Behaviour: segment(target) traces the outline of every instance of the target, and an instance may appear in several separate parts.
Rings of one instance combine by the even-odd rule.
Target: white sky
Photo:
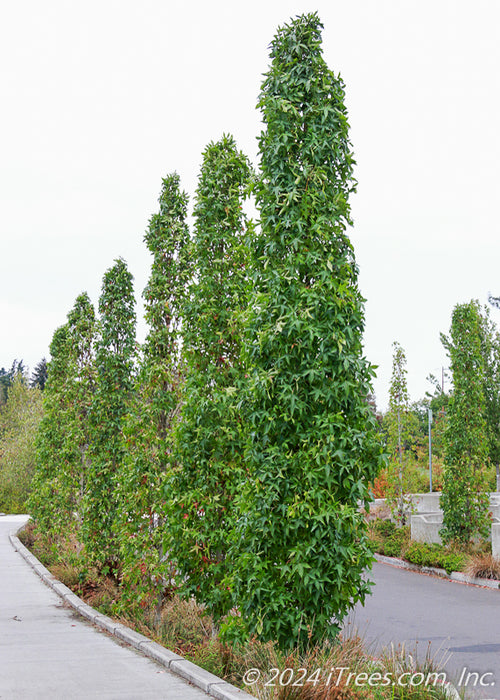
[[[365,344],[367,359],[379,366],[375,389],[379,406],[386,408],[394,339],[407,351],[409,391],[415,401],[430,388],[425,377],[448,363],[438,336],[449,329],[453,305],[475,298],[486,304],[488,291],[500,296],[500,246],[497,206],[500,177],[500,3],[496,0],[320,0],[303,2],[260,0],[244,3],[227,0],[85,0],[0,0],[0,367],[9,368],[14,358],[23,358],[31,369],[46,355],[55,328],[64,323],[77,295],[86,289],[97,306],[103,272],[121,255],[133,274],[138,298],[148,279],[150,262],[142,236],[156,208],[162,177],[176,169],[186,190],[193,196],[204,146],[229,131],[256,164],[260,115],[255,108],[262,77],[269,64],[268,47],[277,27],[299,13],[317,10],[324,24],[324,55],[331,69],[343,76],[359,185],[351,206],[355,223],[351,235],[360,268],[360,286],[367,300]],[[492,310],[493,320],[500,320],[500,312]],[[139,339],[146,332],[141,321]]]

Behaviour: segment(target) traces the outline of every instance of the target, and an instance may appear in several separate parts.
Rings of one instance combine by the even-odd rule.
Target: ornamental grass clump
[[[500,559],[495,557],[489,553],[483,553],[479,554],[471,555],[465,568],[465,572],[469,577],[500,580]]]

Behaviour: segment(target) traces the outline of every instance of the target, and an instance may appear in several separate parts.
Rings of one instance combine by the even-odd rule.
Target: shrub
[[[396,524],[390,520],[378,520],[373,523],[373,527],[375,531],[381,535],[386,538],[391,537],[396,532],[397,528]]]
[[[392,521],[379,519],[370,524],[369,533],[370,540],[373,550],[381,554],[392,557],[401,557],[404,553],[409,543],[410,535],[409,526],[399,527]]]
[[[402,543],[399,538],[394,537],[387,540],[384,545],[384,555],[391,557],[400,557],[402,553]]]
[[[412,542],[409,546],[405,554],[405,558],[410,562],[422,566],[429,566],[443,569],[449,574],[455,571],[462,571],[465,567],[467,560],[467,555],[456,552],[451,552],[441,545],[437,544],[429,544],[418,542]]]
[[[380,473],[374,480],[371,487],[372,494],[374,498],[385,498],[386,496],[388,486],[387,479],[387,469],[383,469]]]

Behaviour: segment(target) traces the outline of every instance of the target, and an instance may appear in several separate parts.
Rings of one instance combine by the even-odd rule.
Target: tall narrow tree
[[[28,504],[29,511],[32,517],[46,533],[62,531],[71,527],[73,522],[73,512],[70,505],[72,499],[66,476],[75,458],[74,444],[68,438],[73,420],[73,415],[70,398],[70,387],[75,365],[71,340],[68,325],[66,324],[55,330],[50,347],[51,358],[48,367],[48,376],[43,396],[44,414],[39,427],[36,442],[36,463],[32,491]]]
[[[96,322],[94,308],[86,292],[77,297],[73,308],[68,315],[68,328],[72,355],[74,363],[71,380],[68,385],[68,399],[71,405],[72,413],[71,430],[68,431],[68,437],[71,441],[75,452],[74,461],[71,469],[67,475],[68,485],[72,493],[71,510],[76,513],[80,524],[82,520],[82,500],[86,492],[87,477],[90,466],[90,453],[91,431],[89,416],[96,385],[95,349],[96,335]]]
[[[250,634],[277,640],[284,648],[335,635],[347,610],[370,591],[364,575],[372,559],[358,502],[369,498],[369,485],[383,462],[375,428],[375,419],[368,401],[374,370],[363,356],[364,301],[357,286],[358,269],[346,228],[351,223],[349,197],[355,188],[343,83],[327,66],[321,52],[321,23],[316,13],[300,16],[278,30],[271,46],[272,63],[263,84],[259,102],[265,127],[260,139],[261,172],[255,187],[262,228],[253,245],[254,290],[247,330],[249,372],[252,396],[247,457],[249,480],[240,505],[242,515],[236,535],[238,558],[233,564],[235,597]]]
[[[117,520],[117,535],[119,539],[122,564],[122,588],[136,601],[153,596],[158,606],[162,603],[165,584],[172,579],[163,548],[163,484],[171,468],[171,432],[179,401],[180,370],[179,365],[179,347],[180,309],[186,290],[189,274],[187,209],[188,195],[180,189],[180,178],[175,172],[163,180],[159,212],[151,218],[145,237],[146,244],[153,257],[150,279],[143,293],[145,301],[145,317],[149,327],[136,384],[135,399],[125,426],[127,449],[120,473],[118,487],[119,514]]]
[[[133,362],[135,350],[135,318],[132,276],[124,260],[119,259],[104,275],[99,303],[100,323],[96,351],[97,378],[95,392],[90,412],[91,432],[91,463],[87,475],[87,485],[84,506],[83,533],[89,555],[104,566],[112,567],[117,563],[118,553],[113,531],[113,525],[116,515],[116,475],[124,457],[123,420],[128,408],[133,382]]]
[[[392,372],[389,394],[390,398],[389,409],[384,421],[388,430],[387,450],[389,455],[388,472],[388,486],[387,499],[394,517],[403,525],[407,523],[411,510],[411,500],[407,497],[406,478],[406,472],[407,450],[412,447],[414,431],[414,417],[411,413],[407,383],[406,356],[404,350],[399,343],[394,342]]]
[[[208,607],[217,619],[230,608],[230,598],[223,580],[227,572],[228,535],[233,516],[233,501],[240,484],[241,450],[236,394],[240,376],[241,311],[246,306],[247,280],[247,253],[243,240],[248,224],[242,209],[242,201],[251,173],[249,161],[237,148],[232,136],[224,136],[219,142],[209,144],[204,153],[194,209],[195,222],[192,259],[197,273],[183,311],[183,354],[186,370],[183,406],[176,438],[177,469],[166,496],[172,499],[168,531],[168,547],[176,561],[186,594],[195,596]]]
[[[478,302],[472,301],[465,304],[459,304],[453,309],[450,337],[442,336],[442,341],[449,355],[453,380],[453,391],[449,402],[445,438],[445,466],[443,490],[440,502],[443,512],[443,525],[442,536],[445,541],[456,540],[468,543],[476,534],[488,536],[488,496],[486,492],[485,467],[488,461],[488,441],[484,387],[486,376],[484,354],[483,320]]]
[[[482,347],[485,366],[485,382],[484,386],[485,408],[485,417],[487,425],[488,447],[490,461],[496,466],[496,481],[495,485],[496,491],[500,491],[500,334],[496,326],[491,319],[487,306],[483,315],[483,340]]]

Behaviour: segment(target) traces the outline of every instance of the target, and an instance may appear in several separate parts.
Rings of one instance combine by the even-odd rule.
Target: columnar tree
[[[351,223],[349,197],[355,188],[343,82],[327,67],[321,52],[321,24],[317,14],[307,14],[280,28],[271,46],[272,63],[263,84],[259,102],[265,127],[260,139],[261,172],[255,187],[262,228],[253,245],[254,289],[246,331],[251,398],[246,455],[249,479],[240,504],[242,515],[235,534],[237,558],[234,564],[234,595],[249,633],[277,641],[284,647],[335,636],[347,611],[370,590],[364,574],[373,560],[358,502],[369,499],[369,486],[384,461],[369,400],[374,369],[363,356],[364,301],[358,287],[358,270],[346,227]]]
[[[88,467],[89,433],[88,414],[94,388],[93,348],[95,328],[95,316],[93,307],[86,293],[82,293],[76,300],[73,308],[69,313],[67,323],[55,333],[51,349],[52,357],[47,388],[44,392],[45,415],[40,427],[39,446],[39,467],[36,486],[40,488],[40,498],[46,502],[42,509],[42,501],[34,507],[41,517],[43,508],[47,508],[50,515],[56,507],[58,514],[56,518],[51,516],[54,527],[63,524],[66,529],[71,525],[76,525],[75,513],[81,523],[81,502],[85,488],[85,477]],[[57,495],[53,500],[51,494],[55,488]],[[45,481],[45,486],[38,480]]]
[[[485,366],[485,381],[484,385],[485,407],[485,417],[487,424],[488,448],[490,461],[496,466],[496,490],[500,491],[500,335],[489,314],[489,309],[485,308],[483,316],[483,354]]]
[[[394,516],[403,526],[407,522],[412,502],[406,497],[405,481],[408,449],[413,446],[415,429],[415,418],[410,409],[410,405],[407,385],[406,354],[399,343],[393,342],[393,357],[392,374],[389,395],[390,395],[389,410],[385,420],[388,432],[387,441],[387,450],[389,455],[388,474],[388,491],[387,496]]]
[[[67,437],[71,441],[75,451],[75,455],[71,470],[67,475],[68,480],[72,493],[72,510],[76,513],[81,524],[82,512],[82,500],[86,491],[87,474],[90,467],[90,443],[91,439],[89,417],[96,384],[95,352],[96,330],[96,322],[94,308],[86,292],[78,296],[72,309],[68,315],[68,328],[74,365],[71,380],[68,386],[69,391],[68,397],[72,410],[72,421]]]
[[[180,178],[175,172],[164,179],[159,201],[160,209],[151,219],[145,237],[146,244],[153,257],[150,278],[143,294],[145,301],[145,317],[149,327],[136,383],[135,398],[125,425],[126,449],[125,459],[120,471],[118,489],[119,510],[117,525],[122,565],[122,585],[138,602],[143,596],[154,595],[159,605],[163,596],[164,581],[170,579],[162,543],[163,533],[163,484],[171,468],[171,428],[180,399],[179,394],[180,375],[179,352],[180,309],[185,293],[189,272],[187,211],[188,195],[180,189]]]
[[[48,376],[43,396],[44,413],[39,428],[36,441],[36,461],[32,492],[28,503],[29,511],[34,519],[46,533],[61,531],[70,527],[73,522],[73,512],[71,506],[71,494],[66,476],[75,458],[74,444],[68,438],[73,420],[73,414],[70,397],[75,363],[68,323],[55,330],[50,347],[51,358],[48,367]]]
[[[483,320],[478,302],[472,301],[465,304],[459,304],[454,308],[449,338],[442,335],[442,341],[449,355],[453,380],[453,391],[449,402],[445,440],[445,467],[443,491],[440,501],[443,512],[443,525],[442,536],[445,541],[456,540],[467,543],[476,535],[486,536],[488,532],[488,496],[486,492],[485,467],[488,461],[488,438],[485,414],[485,363],[483,351],[484,331]]]
[[[83,533],[89,555],[104,565],[116,565],[118,556],[113,531],[113,525],[116,514],[116,474],[124,458],[125,446],[123,438],[123,420],[128,408],[133,382],[133,362],[135,350],[135,318],[132,276],[121,257],[104,275],[99,303],[100,322],[96,350],[96,387],[90,411],[91,434],[90,463],[87,475],[87,484],[84,505]]]
[[[209,608],[216,619],[228,611],[230,600],[226,586],[222,583],[227,571],[228,534],[233,517],[233,503],[240,484],[242,446],[239,433],[238,388],[240,377],[241,310],[246,306],[247,278],[247,250],[243,243],[248,223],[241,206],[251,173],[248,159],[237,148],[232,136],[224,136],[219,142],[209,144],[205,150],[196,194],[194,234],[192,256],[196,274],[183,310],[183,354],[186,370],[183,405],[176,437],[176,456],[178,468],[166,491],[167,498],[171,499],[168,529],[169,549],[177,564],[186,595],[194,595]]]

